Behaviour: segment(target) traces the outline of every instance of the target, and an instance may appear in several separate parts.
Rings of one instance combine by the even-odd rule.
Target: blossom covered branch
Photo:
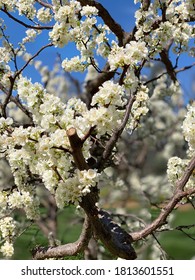
[[[45,1],[11,0],[0,1],[0,8],[4,18],[0,22],[0,78],[0,150],[2,158],[0,165],[0,252],[7,258],[13,257],[15,240],[22,230],[23,224],[17,214],[20,210],[26,219],[34,222],[48,235],[49,227],[43,225],[42,210],[51,195],[54,206],[51,212],[54,219],[58,215],[57,210],[72,205],[82,210],[80,215],[85,215],[85,219],[80,237],[77,241],[69,244],[42,246],[36,247],[33,252],[34,259],[57,258],[76,255],[86,249],[91,237],[101,241],[103,245],[113,256],[128,259],[135,259],[139,253],[132,246],[133,241],[136,249],[138,240],[149,238],[163,226],[179,202],[193,201],[195,194],[194,182],[195,152],[194,130],[195,103],[191,102],[186,108],[178,73],[190,69],[195,62],[180,66],[180,59],[182,55],[194,56],[194,48],[189,44],[194,37],[194,28],[191,22],[195,17],[193,0],[184,1],[170,0],[162,1],[136,0],[129,5],[138,9],[135,13],[135,24],[131,32],[126,32],[103,5],[97,1],[79,0]],[[111,208],[125,215],[129,212],[127,205],[131,205],[139,199],[140,216],[129,223],[116,222],[105,208]],[[57,49],[60,53],[60,60],[54,65],[48,67],[38,59],[43,52],[47,53],[49,47]],[[23,37],[13,43],[6,28],[7,15],[16,24],[21,25]],[[165,205],[157,218],[151,223],[149,207],[162,203]],[[42,44],[34,55],[29,54],[30,46],[40,38]],[[81,84],[69,85],[76,80],[70,78],[73,73],[80,72],[80,77],[84,78]],[[34,76],[28,78],[28,70],[39,72],[41,79],[34,83]],[[74,55],[66,54],[71,42],[71,53],[75,47]],[[155,240],[151,241],[154,247],[151,251],[156,252]],[[123,202],[123,206],[119,207],[119,196]],[[169,197],[168,203],[163,203]]]

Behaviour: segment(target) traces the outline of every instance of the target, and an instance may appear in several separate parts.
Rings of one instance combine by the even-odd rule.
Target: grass
[[[189,229],[184,229],[183,228],[184,232],[177,230],[161,233],[160,240],[161,245],[168,255],[170,259],[181,260],[188,260],[195,256],[195,227],[193,227]],[[182,226],[195,224],[195,211],[189,209],[181,208],[181,210],[177,211],[175,218],[172,223],[172,227],[175,228],[182,225]]]

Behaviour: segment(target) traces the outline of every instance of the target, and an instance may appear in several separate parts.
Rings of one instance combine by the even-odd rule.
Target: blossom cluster
[[[35,220],[39,219],[39,208],[40,204],[36,178],[54,196],[58,207],[62,209],[66,205],[73,204],[78,205],[81,201],[101,180],[104,184],[108,181],[107,187],[114,184],[113,197],[118,198],[120,192],[126,188],[125,181],[135,190],[139,190],[155,200],[169,196],[170,190],[167,186],[167,178],[161,175],[157,176],[141,174],[133,168],[140,163],[134,163],[136,157],[131,156],[128,161],[135,172],[128,173],[124,181],[118,175],[114,182],[109,178],[106,182],[101,173],[94,167],[84,170],[79,170],[74,161],[72,150],[67,133],[70,128],[75,128],[79,137],[83,141],[82,152],[86,161],[95,157],[92,150],[95,142],[103,148],[106,141],[121,124],[124,118],[128,100],[133,100],[126,129],[132,132],[137,128],[135,139],[131,138],[135,145],[140,142],[147,146],[149,156],[154,153],[153,147],[162,145],[164,149],[160,154],[160,159],[166,160],[175,154],[176,148],[183,145],[183,138],[177,121],[181,119],[184,109],[177,114],[174,105],[180,104],[181,92],[179,83],[168,80],[166,75],[161,75],[148,82],[142,74],[144,64],[151,59],[158,60],[159,54],[163,49],[167,49],[169,42],[174,43],[173,51],[178,55],[182,52],[189,51],[188,45],[190,38],[194,38],[194,26],[188,22],[195,16],[194,7],[194,0],[182,1],[177,0],[169,1],[151,1],[147,10],[142,7],[143,1],[135,0],[134,3],[142,2],[139,9],[136,13],[136,27],[130,36],[126,33],[120,43],[116,36],[104,22],[99,18],[100,14],[97,8],[89,5],[83,6],[77,0],[48,1],[18,0],[5,0],[0,2],[0,8],[4,8],[8,12],[17,11],[17,15],[27,17],[34,28],[27,29],[25,36],[16,48],[10,43],[2,22],[0,24],[0,36],[3,40],[0,49],[0,67],[1,89],[9,89],[14,76],[14,94],[13,98],[20,107],[25,108],[32,114],[33,125],[22,126],[24,119],[15,109],[16,105],[11,102],[6,106],[6,111],[0,119],[0,137],[1,155],[5,156],[13,175],[12,182],[14,189],[0,191],[0,240],[2,244],[0,250],[7,258],[13,254],[13,240],[16,233],[16,224],[13,219],[7,215],[7,210],[23,209],[28,219]],[[26,51],[26,44],[34,41],[49,21],[54,26],[47,26],[49,39],[55,47],[62,48],[70,42],[74,43],[79,54],[71,58],[63,58],[61,65],[66,72],[76,71],[83,72],[87,69],[86,83],[96,79],[101,71],[97,65],[95,57],[99,56],[107,61],[107,71],[100,74],[113,74],[113,80],[104,80],[94,94],[88,107],[83,101],[75,97],[70,98],[66,103],[55,92],[65,93],[68,85],[58,77],[58,69],[52,72],[39,61],[30,61],[32,55]],[[183,134],[189,146],[188,159],[173,157],[168,161],[167,173],[169,181],[173,187],[181,177],[191,158],[194,154],[195,142],[194,138],[195,128],[195,102],[188,109],[183,125]],[[30,62],[39,70],[45,87],[39,83],[33,83],[23,76],[23,71],[16,71],[18,67],[16,57],[22,56],[26,63],[24,70]],[[185,187],[194,187],[194,172]],[[1,104],[5,104],[6,90],[5,95],[0,96]],[[15,67],[15,76],[11,70],[12,61]],[[155,191],[157,185],[161,187],[163,183],[163,187]],[[171,136],[167,137],[166,130]],[[169,129],[174,127],[173,132]],[[3,167],[0,170],[1,176]],[[36,8],[43,4],[41,8]],[[165,99],[169,96],[170,100]]]
[[[0,47],[0,62],[1,64],[6,63],[10,61],[10,53],[8,49],[7,52],[5,47]]]
[[[86,170],[80,171],[81,170],[76,170],[74,175],[73,177],[69,177],[66,181],[59,181],[55,196],[56,198],[57,205],[59,208],[63,208],[67,203],[73,203],[77,205],[81,200],[82,197],[91,191],[91,187],[93,187],[98,183],[98,179],[99,175],[96,170],[92,169],[88,169],[90,170]]]
[[[136,42],[137,41],[132,41],[129,43],[124,47],[119,47],[114,40],[112,43],[112,47],[109,55],[108,56],[108,61],[110,65],[111,70],[114,70],[118,68],[118,67],[122,67],[126,65],[130,66],[132,68],[138,63],[142,61],[143,59],[147,59],[148,54],[148,50],[146,46],[145,42],[140,41]]]
[[[6,150],[6,156],[10,166],[11,170],[14,175],[14,182],[17,188],[12,192],[1,193],[1,206],[5,209],[23,209],[28,219],[35,220],[39,218],[39,200],[35,186],[30,183],[29,178],[34,175],[39,176],[47,189],[55,196],[57,205],[60,209],[70,203],[77,205],[81,200],[83,196],[90,192],[92,187],[96,186],[100,175],[97,170],[93,169],[79,171],[74,165],[69,141],[66,132],[70,127],[75,127],[80,138],[84,137],[90,128],[94,127],[94,131],[99,138],[105,134],[111,134],[114,128],[119,125],[124,113],[125,98],[125,89],[114,82],[105,82],[93,98],[90,110],[80,99],[72,98],[65,104],[61,101],[59,97],[48,94],[41,84],[37,83],[33,84],[28,79],[21,77],[17,83],[17,91],[21,99],[33,115],[33,120],[36,127],[30,126],[26,128],[21,126],[17,127],[12,127],[13,121],[11,117],[0,119],[1,136],[0,137],[1,147]],[[86,161],[90,156],[91,142],[89,138],[84,142],[82,151]],[[13,251],[10,243],[8,244],[6,240],[1,249],[5,256],[9,256]]]
[[[76,56],[69,59],[68,58],[64,59],[62,63],[62,67],[67,71],[78,71],[83,72],[91,63],[91,58],[94,57],[95,51],[99,55],[106,57],[108,53],[109,48],[107,44],[108,40],[107,35],[110,31],[108,27],[104,24],[98,23],[96,17],[99,11],[94,7],[87,5],[82,7],[78,1],[71,1],[68,3],[60,7],[56,7],[54,15],[56,22],[52,30],[49,34],[51,40],[54,45],[58,47],[62,47],[68,44],[68,42],[75,42],[77,48],[80,53],[80,56]],[[78,17],[82,15],[82,20]],[[94,28],[95,24],[98,27]]]
[[[186,166],[187,166],[187,162],[185,159],[185,161],[178,157],[171,157],[168,162],[168,166],[167,173],[169,181],[171,182],[173,186],[175,186],[174,185],[178,179],[180,179],[183,174],[184,171]]]
[[[23,45],[24,44],[28,42],[33,42],[35,39],[37,35],[37,32],[36,31],[32,29],[28,29],[26,32],[26,34],[27,36],[23,38],[22,43],[23,41]]]
[[[8,258],[12,256],[14,251],[13,244],[13,239],[15,235],[16,222],[14,221],[12,217],[6,217],[0,219],[0,240],[5,242],[1,245],[0,250],[3,254],[4,256]],[[0,196],[0,201],[1,199],[1,194]]]
[[[194,102],[188,107],[188,111],[186,115],[185,119],[183,123],[183,132],[185,139],[188,143],[189,147],[189,151],[192,156],[195,152],[195,102]]]
[[[51,21],[52,20],[52,16],[49,8],[45,8],[44,7],[40,8],[37,12],[36,16],[39,21],[43,23],[46,23]]]
[[[143,85],[141,85],[140,89],[139,87],[136,93],[135,101],[133,104],[131,111],[131,117],[129,120],[128,127],[131,131],[134,130],[139,123],[141,117],[147,114],[148,110],[149,110],[148,106],[148,102],[149,98],[148,91],[149,91],[147,87]]]
[[[11,125],[13,124],[13,119],[9,117],[5,119],[6,118],[2,117],[0,119],[0,131],[3,131]]]
[[[34,199],[36,196],[36,190],[28,183],[29,175],[38,175],[42,180],[48,190],[55,195],[57,204],[60,208],[69,203],[78,204],[82,197],[90,191],[90,188],[96,185],[99,175],[98,171],[91,169],[78,172],[77,168],[72,172],[72,164],[73,160],[69,140],[66,132],[70,127],[75,127],[80,138],[84,137],[93,126],[96,137],[111,133],[120,123],[124,113],[124,105],[126,104],[124,87],[110,81],[104,83],[93,97],[92,102],[92,106],[89,110],[86,105],[80,99],[72,98],[65,104],[58,97],[47,93],[41,84],[37,83],[33,84],[28,79],[21,77],[17,83],[17,88],[20,98],[27,104],[28,108],[33,115],[33,120],[36,125],[35,127],[11,127],[13,120],[10,118],[5,119],[1,117],[1,130],[5,133],[1,135],[0,141],[4,146],[7,151],[7,157],[14,177],[14,181],[18,190],[11,193],[7,199],[7,203],[11,209],[18,208],[23,208],[26,213],[28,218],[35,219],[38,217],[38,200]],[[90,139],[86,139],[83,145],[83,154],[86,160],[91,156],[90,153],[91,144]]]
[[[168,178],[172,185],[173,185],[177,182],[176,181],[180,179],[183,174],[185,169],[186,169],[191,157],[195,156],[194,155],[194,151],[195,145],[194,145],[195,119],[195,110],[194,112],[195,107],[195,105],[194,101],[192,105],[188,107],[188,110],[185,118],[183,122],[183,133],[186,141],[188,142],[189,148],[188,154],[189,158],[187,159],[182,159],[178,157],[173,157],[169,159],[167,172]],[[185,188],[187,188],[194,187],[195,179],[195,174],[193,171],[192,175],[185,186]]]
[[[162,6],[161,2],[157,1],[151,2],[147,11],[142,9],[142,7],[136,11],[135,15],[136,19],[137,31],[135,36],[137,40],[142,40],[147,43],[150,50],[150,55],[153,56],[160,52],[164,48],[166,47],[168,43],[174,41],[175,45],[173,50],[178,53],[188,51],[188,45],[190,38],[194,38],[193,26],[188,22],[191,17],[194,17],[194,5],[193,1],[180,1],[174,0],[167,3],[169,1],[164,1],[164,6],[166,10],[166,21],[163,21],[161,11]]]
[[[17,0],[19,1],[14,1],[16,2],[15,4],[18,10],[19,14],[20,15],[21,15],[25,14],[28,18],[32,19],[34,18],[36,14],[36,10],[34,6],[34,0]]]
[[[168,164],[167,173],[168,179],[174,189],[176,186],[176,182],[181,178],[189,163],[189,159],[182,159],[178,157],[173,157],[169,159]],[[195,175],[193,172],[185,186],[185,189],[190,189],[194,187],[195,181]],[[187,199],[183,199],[183,202],[187,201],[185,200]]]

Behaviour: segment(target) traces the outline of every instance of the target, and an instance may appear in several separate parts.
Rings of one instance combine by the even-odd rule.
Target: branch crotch
[[[132,246],[131,247],[132,238],[129,234],[112,220],[110,215],[105,211],[100,209],[95,205],[98,200],[98,191],[99,190],[95,189],[83,197],[80,205],[84,210],[88,217],[92,225],[92,230],[93,228],[94,235],[98,237],[106,248],[114,255],[124,259],[136,259],[136,254]],[[67,132],[67,136],[68,136],[72,151],[73,158],[76,165],[79,170],[85,170],[89,169],[89,167],[85,160],[83,155],[82,150],[83,141],[78,136],[75,128],[70,128]]]

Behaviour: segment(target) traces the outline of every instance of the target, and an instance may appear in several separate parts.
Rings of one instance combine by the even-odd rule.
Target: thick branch
[[[166,68],[168,74],[172,80],[174,82],[178,81],[177,80],[175,71],[171,62],[168,56],[168,54],[167,50],[164,49],[160,54],[161,60],[164,64]]]
[[[126,231],[121,228],[115,223],[113,222],[110,216],[106,211],[99,209],[96,205],[97,199],[98,201],[98,196],[97,189],[93,187],[90,193],[84,196],[83,197],[80,203],[81,208],[82,207],[89,218],[92,225],[93,231],[97,237],[101,240],[104,245],[110,252],[116,256],[126,259],[136,259],[136,254],[131,244],[132,239],[130,235]],[[85,160],[82,152],[82,148],[83,142],[78,136],[75,128],[72,128],[67,131],[67,135],[69,139],[72,150],[72,154],[76,165],[79,170],[89,169],[89,167]]]
[[[94,229],[95,236],[99,237],[102,242],[107,249],[115,256],[117,256],[121,258],[131,260],[136,259],[136,254],[131,244],[133,240],[132,239],[131,235],[129,234],[117,224],[113,221],[109,213],[101,209],[98,209],[98,215],[93,215],[89,212],[88,214],[92,223],[93,231]]]
[[[161,226],[166,223],[166,220],[168,216],[173,210],[174,208],[181,199],[187,196],[191,195],[195,193],[195,188],[184,191],[184,188],[195,168],[195,156],[190,162],[187,167],[183,175],[180,180],[177,181],[176,185],[176,189],[173,196],[172,197],[167,204],[162,210],[158,217],[152,223],[147,226],[142,230],[131,234],[133,241],[136,241],[141,239],[144,238],[150,234],[152,234],[155,230]]]
[[[79,137],[74,128],[70,128],[67,132],[67,133],[70,143],[72,149],[72,153],[75,163],[79,170],[88,170],[89,168],[89,167],[84,158],[82,151],[83,142]]]
[[[76,242],[58,246],[52,247],[40,247],[33,249],[32,253],[33,255],[33,259],[40,260],[40,259],[51,258],[58,258],[68,256],[73,256],[79,254],[79,253],[84,251],[87,246],[89,241],[91,237],[91,227],[90,222],[88,217],[86,216],[81,234],[79,238]]]

